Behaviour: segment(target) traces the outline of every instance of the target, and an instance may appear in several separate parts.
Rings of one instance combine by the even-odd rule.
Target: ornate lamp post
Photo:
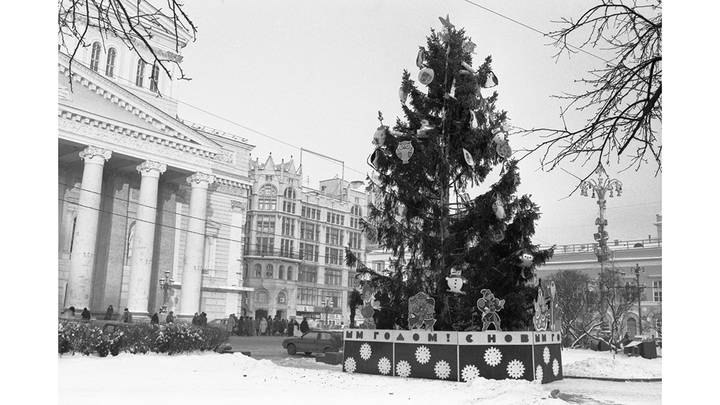
[[[329,298],[327,298],[321,301],[325,315],[325,322],[326,328],[328,325],[328,316],[329,312],[332,307],[331,306],[332,300]]]
[[[163,304],[160,310],[160,313],[164,313],[167,312],[168,306],[168,295],[169,291],[173,288],[174,281],[171,276],[169,271],[164,271],[164,277],[159,279],[160,286],[163,291]]]
[[[594,238],[598,242],[598,246],[595,250],[595,253],[601,266],[601,275],[604,269],[604,264],[610,256],[610,250],[607,244],[608,234],[605,228],[607,225],[607,219],[605,218],[606,204],[606,198],[613,197],[616,192],[618,197],[622,194],[622,182],[616,179],[610,179],[603,166],[600,163],[594,173],[597,175],[597,179],[591,179],[583,181],[580,186],[581,195],[587,197],[589,189],[592,193],[591,198],[597,198],[597,202],[599,209],[599,215],[596,219],[595,223],[598,228],[598,232],[594,234]]]

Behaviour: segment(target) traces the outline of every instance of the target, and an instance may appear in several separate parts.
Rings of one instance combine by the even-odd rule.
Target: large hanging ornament
[[[473,158],[471,154],[464,148],[462,148],[464,159],[467,164],[468,165],[472,167],[475,163]]]
[[[426,85],[428,85],[433,81],[434,77],[434,73],[433,69],[429,68],[425,68],[421,69],[418,75],[418,80],[421,84]]]
[[[432,330],[436,321],[435,316],[435,299],[430,297],[425,292],[421,292],[409,298],[408,305],[408,325],[410,330],[417,329]]]
[[[531,267],[532,264],[534,259],[533,255],[528,253],[522,253],[519,258],[520,258],[521,264],[522,267],[527,268]]]
[[[470,111],[470,125],[472,129],[476,129],[479,127],[477,118],[474,112],[472,111]]]
[[[490,238],[494,243],[498,243],[504,240],[505,234],[504,230],[500,229],[491,229],[490,232]]]
[[[407,100],[409,93],[404,90],[403,87],[400,87],[398,93],[399,98],[402,104],[404,104],[408,101]]]
[[[492,206],[493,211],[497,218],[497,219],[502,220],[505,218],[505,211],[502,203],[500,199],[496,198]]]
[[[538,286],[538,294],[534,304],[535,313],[533,317],[533,323],[536,331],[543,331],[547,330],[548,322],[549,318],[548,309],[548,301],[544,295],[542,286]]]
[[[465,295],[466,293],[461,290],[463,286],[467,281],[467,279],[463,277],[461,269],[455,268],[450,269],[450,276],[446,277],[446,281],[448,285],[449,289],[448,291],[456,294],[460,294]]]
[[[512,156],[512,150],[508,142],[504,141],[497,144],[496,145],[496,151],[500,157],[507,159]]]
[[[494,327],[496,331],[501,331],[500,325],[501,321],[499,315],[497,314],[504,306],[505,300],[498,300],[489,289],[482,289],[481,291],[482,297],[478,299],[476,304],[478,309],[481,311],[482,315],[481,319],[483,324],[482,331],[486,331],[491,323]]]
[[[477,45],[470,40],[466,40],[468,41],[463,42],[462,47],[463,52],[473,54],[475,50],[476,46]]]
[[[398,143],[396,151],[396,155],[402,160],[403,164],[407,164],[412,156],[414,152],[414,148],[412,145],[411,141],[402,141]]]
[[[498,80],[495,74],[491,71],[484,76],[480,78],[480,86],[483,88],[490,88],[494,87],[498,85]]]
[[[378,149],[376,149],[371,155],[369,158],[371,165],[376,171],[379,170],[380,159],[382,154],[382,152]]]
[[[373,136],[373,144],[377,145],[377,146],[381,147],[384,145],[386,137],[386,132],[388,128],[387,126],[382,125],[378,127]]]
[[[427,120],[421,120],[421,127],[417,130],[417,134],[418,138],[426,138],[429,136],[429,132],[434,129],[429,123]]]
[[[426,51],[423,47],[419,47],[419,50],[416,59],[416,65],[419,69],[423,69],[424,67],[424,63],[426,59],[427,55]]]

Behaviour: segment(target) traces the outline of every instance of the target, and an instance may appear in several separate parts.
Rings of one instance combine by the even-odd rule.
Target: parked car
[[[299,337],[290,337],[283,340],[282,347],[287,349],[288,354],[293,355],[299,352],[303,352],[307,355],[314,353],[322,353],[342,350],[342,333],[338,332],[323,331],[317,330],[311,330]]]

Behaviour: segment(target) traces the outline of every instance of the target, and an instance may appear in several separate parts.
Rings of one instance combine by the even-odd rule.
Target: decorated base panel
[[[473,332],[425,331],[353,329],[345,331],[344,339],[343,368],[345,372],[458,381],[469,381],[477,377],[492,379],[512,379],[539,380],[544,383],[562,379],[561,341],[559,332],[505,332],[499,331]]]

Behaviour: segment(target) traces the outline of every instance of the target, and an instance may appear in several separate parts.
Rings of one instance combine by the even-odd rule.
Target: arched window
[[[266,184],[259,190],[258,207],[259,210],[265,210],[272,211],[276,210],[277,190],[272,185]]]
[[[267,264],[266,267],[265,277],[268,278],[273,278],[273,268],[272,264]]]
[[[116,59],[116,56],[117,52],[115,48],[110,48],[108,51],[106,62],[106,68],[105,75],[108,77],[114,77],[114,71]]]
[[[150,91],[157,92],[158,92],[159,86],[159,67],[157,63],[154,63],[153,65],[151,74],[150,79]]]
[[[294,213],[296,206],[295,200],[296,196],[295,190],[293,188],[289,187],[285,189],[284,194],[283,208],[283,212]]]
[[[257,263],[259,264],[255,264],[255,277],[260,278],[262,277],[262,268],[261,264]]]
[[[97,72],[99,67],[99,62],[101,50],[101,46],[99,42],[94,42],[92,46],[90,63],[90,67],[92,70]]]
[[[287,297],[285,293],[285,292],[282,291],[278,293],[277,300],[277,304],[283,305],[287,304]]]
[[[287,280],[292,280],[293,274],[292,276],[293,270],[292,266],[288,266],[287,271]]]
[[[279,267],[278,279],[282,279],[281,280],[285,278],[284,275],[284,267],[285,266],[281,265]]]
[[[141,87],[143,87],[144,75],[145,67],[146,63],[141,59],[139,59],[138,62],[136,72],[136,78],[135,82],[136,86]]]

